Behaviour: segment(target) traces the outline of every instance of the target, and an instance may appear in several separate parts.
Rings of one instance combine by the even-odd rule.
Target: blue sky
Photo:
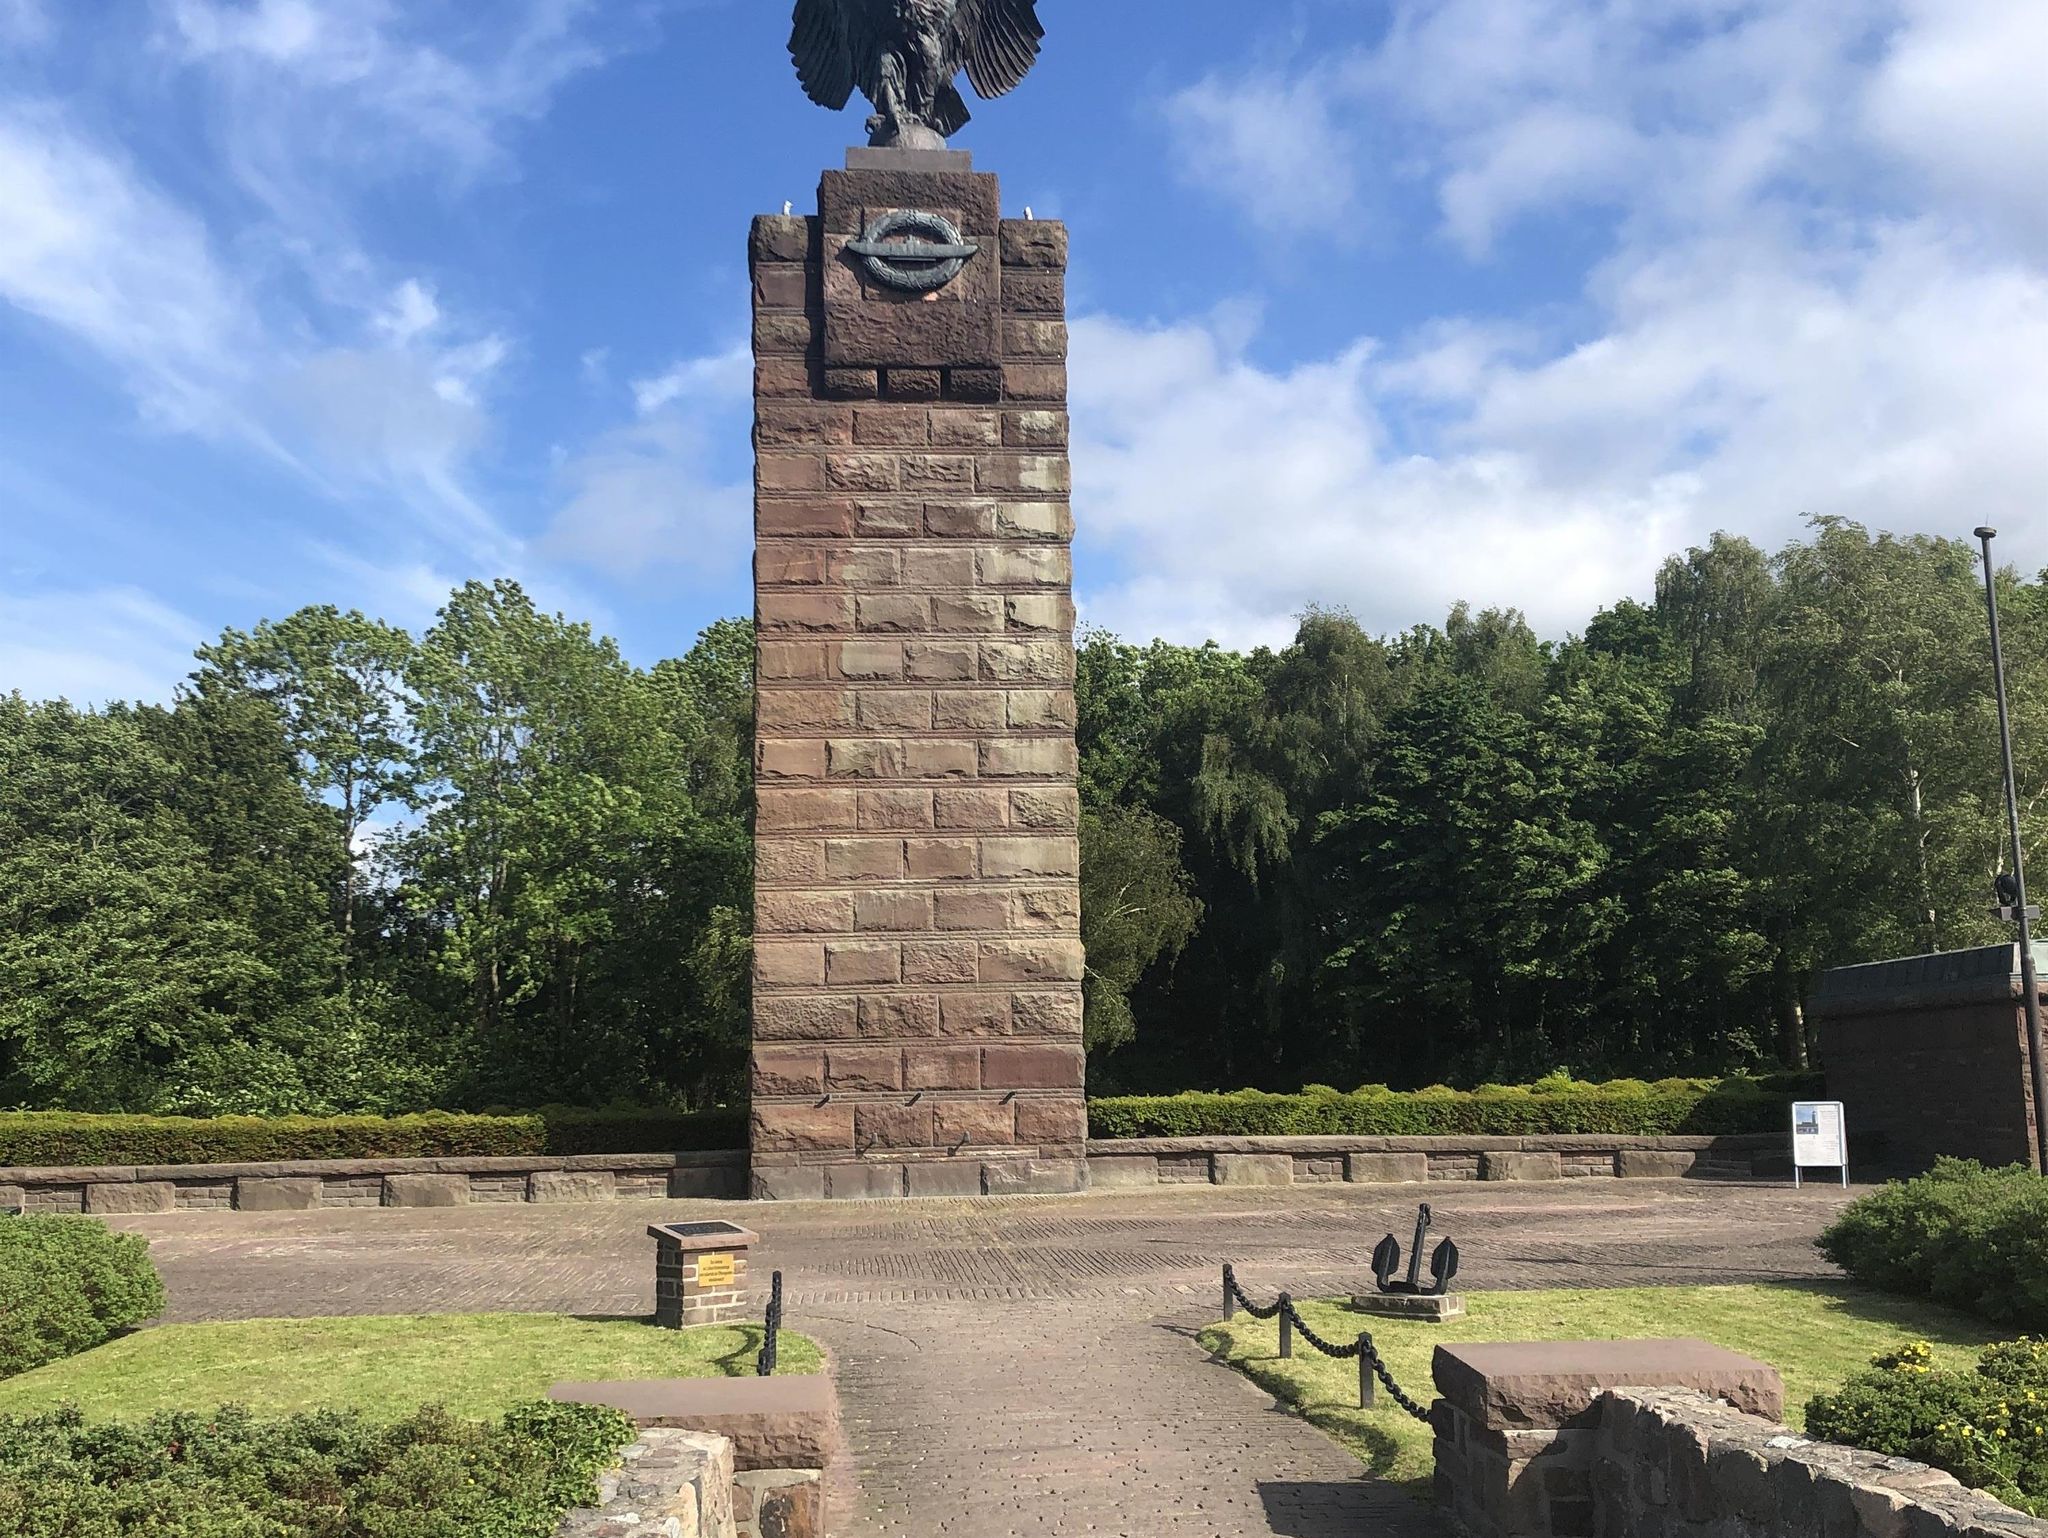
[[[1050,35],[1040,71],[957,140],[1003,178],[1005,204],[1073,225],[1078,584],[1085,619],[1135,637],[1279,641],[1308,603],[1346,605],[1376,629],[1438,619],[1453,599],[1518,606],[1559,636],[1623,593],[1647,594],[1660,557],[1725,527],[1775,546],[1813,512],[1938,533],[2001,523],[2005,556],[2031,572],[2048,563],[2048,98],[2048,6],[2004,0],[1040,0]],[[752,213],[806,206],[860,123],[810,106],[789,73],[782,0],[0,0],[0,687],[86,699],[164,696],[218,630],[329,601],[420,627],[455,581],[509,574],[651,663],[749,602],[744,237]]]

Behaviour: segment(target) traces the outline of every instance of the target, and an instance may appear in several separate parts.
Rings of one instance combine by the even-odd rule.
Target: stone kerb
[[[971,172],[971,160],[863,151],[823,179],[817,216],[757,219],[752,236],[756,418],[757,803],[752,1192],[762,1198],[860,1198],[1076,1191],[1085,1185],[1074,675],[1064,303],[1067,233],[1060,224],[1001,219],[996,178]],[[904,209],[943,215],[979,250],[957,278],[932,294],[894,292],[846,248],[880,215]]]

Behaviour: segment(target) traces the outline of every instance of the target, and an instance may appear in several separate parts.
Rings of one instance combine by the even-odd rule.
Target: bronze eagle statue
[[[845,107],[856,87],[876,108],[867,125],[873,146],[940,149],[971,117],[954,80],[964,70],[979,96],[990,100],[1015,89],[1036,62],[1044,34],[1033,0],[797,0],[790,49],[802,86],[813,101],[834,111]]]

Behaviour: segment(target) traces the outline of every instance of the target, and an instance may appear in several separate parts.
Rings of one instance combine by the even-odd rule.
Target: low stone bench
[[[1087,1147],[1091,1188],[1105,1190],[1184,1185],[1394,1184],[1445,1181],[1518,1181],[1605,1177],[1635,1179],[1716,1175],[1748,1177],[1786,1152],[1786,1138],[1773,1134],[1711,1136],[1626,1137],[1615,1135],[1484,1136],[1474,1135],[1392,1136],[1189,1137],[1095,1140]]]
[[[553,1401],[607,1406],[622,1411],[645,1429],[682,1429],[711,1434],[731,1444],[733,1506],[736,1538],[821,1538],[827,1530],[828,1473],[844,1455],[836,1391],[830,1376],[806,1376],[560,1383],[549,1390]]]

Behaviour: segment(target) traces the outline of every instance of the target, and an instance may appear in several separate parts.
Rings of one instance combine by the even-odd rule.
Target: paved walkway
[[[1839,1190],[1725,1183],[1582,1182],[1521,1186],[1195,1188],[1068,1199],[750,1207],[696,1203],[161,1217],[116,1221],[151,1236],[178,1319],[510,1309],[636,1315],[652,1311],[651,1221],[735,1214],[765,1234],[761,1267],[785,1271],[790,1322],[832,1348],[863,1490],[851,1538],[1082,1538],[1434,1538],[1434,1518],[1407,1498],[1365,1478],[1352,1457],[1193,1346],[1190,1331],[1216,1316],[1219,1263],[1233,1260],[1251,1290],[1339,1293],[1367,1283],[1370,1247],[1389,1228],[1405,1237],[1421,1194],[1464,1250],[1463,1282],[1477,1288],[1741,1281],[1827,1274],[1809,1242],[1845,1198]]]

